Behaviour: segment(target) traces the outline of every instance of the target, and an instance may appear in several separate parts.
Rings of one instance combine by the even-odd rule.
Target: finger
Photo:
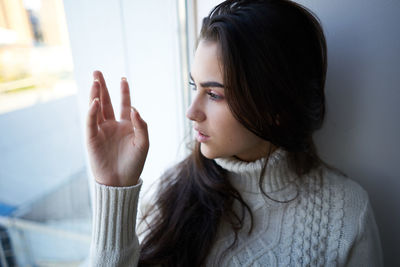
[[[126,79],[127,78],[122,78],[121,81],[121,120],[130,120],[131,107],[131,103],[129,87],[128,83]]]
[[[99,87],[100,89],[100,84],[98,80],[94,80],[89,94],[89,108],[95,98],[99,98],[100,100],[100,92]]]
[[[100,102],[99,98],[94,98],[91,104],[90,104],[88,113],[87,118],[87,131],[86,129],[87,134],[87,138],[90,139],[96,137],[98,133],[98,125],[97,120],[98,122],[97,116],[98,118],[100,111],[99,113]]]
[[[105,120],[115,120],[115,117],[113,109],[112,104],[106,84],[103,75],[100,71],[94,71],[93,75],[96,80],[97,78],[100,82],[100,100],[102,108],[102,112]]]
[[[137,145],[144,150],[147,150],[149,146],[148,130],[147,123],[142,119],[140,115],[135,108],[131,107],[131,112],[130,117],[131,115],[131,121],[133,125],[135,133],[135,145]]]
[[[91,105],[92,104],[94,99],[96,98],[100,99],[100,83],[98,79],[94,80],[90,93],[89,102],[90,100],[89,105]],[[101,105],[98,106],[100,106],[100,113],[97,117],[97,123],[100,124],[104,122],[104,118],[101,111]],[[100,100],[99,103],[100,104]]]

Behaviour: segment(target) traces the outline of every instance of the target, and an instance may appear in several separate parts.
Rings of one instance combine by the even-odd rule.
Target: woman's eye
[[[212,101],[217,101],[222,99],[222,97],[216,94],[209,90],[207,91],[205,90],[204,92],[207,94]],[[197,89],[196,84],[190,80],[189,85],[193,91],[196,91]]]
[[[215,101],[218,100],[222,99],[222,97],[218,95],[211,92],[206,93],[210,96],[210,99]]]

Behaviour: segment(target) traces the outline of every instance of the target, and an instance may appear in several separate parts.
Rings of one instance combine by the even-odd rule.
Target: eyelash
[[[222,97],[218,95],[213,93],[210,90],[209,92],[208,90],[207,95],[209,95],[211,100],[213,101],[217,101],[222,99]],[[191,82],[189,82],[189,84],[192,88],[193,91],[197,90],[195,83]]]

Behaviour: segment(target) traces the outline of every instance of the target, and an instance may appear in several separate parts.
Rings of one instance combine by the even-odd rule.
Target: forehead
[[[223,81],[222,66],[219,59],[219,53],[218,44],[215,42],[211,42],[202,40],[200,41],[195,53],[194,59],[191,70],[192,75],[195,80],[200,82],[204,80],[212,80],[222,82]]]

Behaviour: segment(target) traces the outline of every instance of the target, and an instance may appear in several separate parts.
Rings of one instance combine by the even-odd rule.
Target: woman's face
[[[196,132],[196,138],[200,143],[201,153],[206,157],[210,159],[224,157],[235,156],[244,161],[253,161],[266,155],[270,143],[258,137],[247,129],[236,120],[230,110],[227,102],[224,96],[223,77],[222,66],[219,61],[218,56],[218,47],[217,43],[202,40],[199,44],[196,51],[191,71],[192,86],[196,92],[192,103],[187,112],[187,117],[194,122],[193,126]]]

